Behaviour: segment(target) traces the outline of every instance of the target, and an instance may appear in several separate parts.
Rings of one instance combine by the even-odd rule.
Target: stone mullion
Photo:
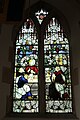
[[[40,30],[39,37],[39,43],[38,41],[39,49],[39,102],[40,112],[41,114],[45,113],[45,89],[44,76],[44,43],[43,34],[42,30]]]

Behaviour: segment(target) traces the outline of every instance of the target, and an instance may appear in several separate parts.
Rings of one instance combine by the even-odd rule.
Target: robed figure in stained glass
[[[70,96],[68,94],[67,92],[65,97],[64,94],[65,96],[65,89],[66,87],[65,82],[65,78],[64,74],[62,70],[61,71],[58,65],[55,69],[54,73],[52,73],[51,77],[50,77],[52,82],[51,83],[49,86],[49,97],[54,100],[59,100],[65,99]]]

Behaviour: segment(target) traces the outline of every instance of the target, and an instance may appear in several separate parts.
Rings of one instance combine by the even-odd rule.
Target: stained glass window
[[[39,72],[38,67],[38,42],[36,29],[34,24],[32,20],[31,19],[27,19],[24,23],[19,31],[19,32],[16,39],[16,47],[15,58],[15,62],[14,79],[14,86],[13,103],[13,112],[17,112],[21,113],[19,112],[26,113],[24,112],[28,113],[30,112],[31,113],[40,111],[38,109],[38,70]]]
[[[40,24],[41,24],[45,17],[47,16],[48,12],[42,9],[40,10],[39,11],[35,13],[35,15],[37,18]]]
[[[72,112],[72,103],[71,86],[70,68],[69,47],[69,43],[67,37],[66,37],[64,32],[60,24],[57,20],[56,18],[52,18],[46,29],[46,34],[44,40],[44,58],[45,76],[45,85],[46,93],[45,97],[46,101],[46,112],[51,113],[68,113]]]
[[[38,110],[42,110],[41,107],[40,101],[41,99],[46,102],[45,103],[46,106],[44,112],[51,113],[71,113],[72,111],[72,97],[71,84],[70,67],[70,63],[69,46],[69,42],[67,37],[61,25],[58,20],[55,17],[51,19],[49,23],[45,29],[45,33],[43,34],[39,34],[39,36],[38,35],[36,27],[31,19],[27,19],[23,24],[17,35],[16,40],[15,60],[14,79],[13,99],[13,112],[24,113],[37,113],[41,112]],[[42,24],[43,20],[46,20],[46,16],[48,16],[48,12],[42,9],[36,12],[35,15],[37,18],[39,22],[38,24]],[[45,83],[45,94],[41,92],[39,88],[44,87],[44,81]],[[38,47],[42,52],[42,58],[39,60],[41,52],[38,52]],[[44,65],[39,68],[41,62],[42,64],[44,61]],[[43,99],[41,95],[44,94],[45,100]],[[42,28],[40,27],[38,32],[39,32],[43,31],[41,30]],[[42,43],[38,45],[38,41]],[[44,40],[44,46],[43,43],[43,38]],[[43,48],[42,50],[40,49]],[[43,72],[45,73],[44,75]],[[42,75],[44,76],[39,76]]]

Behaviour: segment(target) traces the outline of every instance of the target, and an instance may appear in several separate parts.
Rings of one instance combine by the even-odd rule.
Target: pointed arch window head
[[[37,18],[39,22],[40,25],[44,19],[48,14],[49,13],[45,10],[41,9],[42,10],[38,10],[35,14],[35,15]]]
[[[41,88],[42,87],[42,82],[46,83],[45,84],[44,88],[45,86],[44,96],[45,99],[42,98],[45,104],[45,110],[42,112],[53,113],[71,113],[72,111],[72,96],[71,85],[70,66],[69,46],[69,42],[60,23],[59,22],[54,16],[50,21],[45,30],[44,36],[39,39],[37,29],[36,30],[37,27],[31,19],[27,19],[23,24],[21,28],[18,33],[16,40],[16,46],[15,59],[14,76],[14,80],[13,99],[13,112],[26,113],[39,113],[40,111],[41,105],[40,98],[43,97],[39,95],[43,94],[39,88]],[[49,13],[42,9],[35,13],[35,17],[37,17],[40,25],[44,19],[48,14]],[[40,40],[43,41],[44,39],[44,44],[42,41],[43,51],[41,48],[38,43],[39,42],[40,44]],[[45,58],[41,59],[40,58],[40,53],[38,50],[42,51],[43,57]],[[44,71],[43,80],[41,76],[42,73],[43,75],[41,68],[42,69],[44,66]],[[40,60],[41,60],[41,64],[43,61],[43,65],[42,68],[40,66]],[[39,69],[40,71],[40,75],[39,74]]]

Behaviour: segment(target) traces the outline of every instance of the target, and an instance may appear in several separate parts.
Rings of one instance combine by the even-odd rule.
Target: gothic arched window
[[[72,95],[71,86],[70,65],[69,44],[69,43],[68,39],[64,31],[62,26],[59,21],[56,17],[52,17],[48,22],[48,24],[44,25],[46,18],[48,18],[48,13],[43,9],[41,9],[34,13],[36,14],[35,15],[36,21],[39,22],[39,29],[33,21],[33,19],[26,19],[18,33],[16,39],[16,46],[15,59],[14,80],[13,102],[13,112],[24,113],[38,113],[42,112],[53,113],[71,113],[72,111]],[[43,29],[42,24],[42,22],[44,27]]]

